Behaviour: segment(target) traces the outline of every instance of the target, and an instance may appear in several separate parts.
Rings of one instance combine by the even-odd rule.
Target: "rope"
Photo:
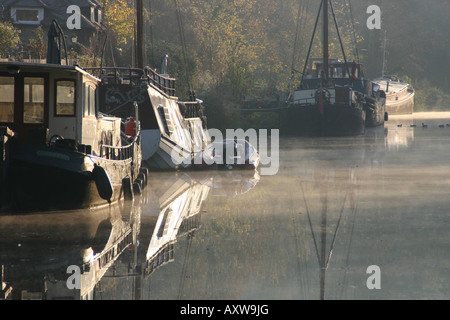
[[[304,78],[305,70],[306,72],[307,65],[311,51],[313,43],[314,38],[316,31],[322,8],[323,2],[325,0],[322,0],[320,4],[314,27],[313,32],[310,43],[307,55],[303,69],[301,82],[303,82]]]
[[[312,225],[309,209],[306,199],[302,183],[300,186],[302,191],[303,197],[304,200],[307,213],[308,221],[310,229],[312,236],[315,249],[317,258],[320,265],[320,256],[318,250],[317,242],[316,241],[315,236]]]
[[[293,223],[292,224],[294,235],[294,239],[295,251],[297,255],[296,259],[299,272],[299,279],[300,289],[304,289],[303,292],[303,299],[309,299],[309,287],[307,273],[306,253],[299,244],[300,240],[300,236],[298,230],[300,228],[297,224],[297,221],[295,215],[295,210],[291,210]],[[291,206],[293,209],[294,205],[292,198],[291,197]],[[308,207],[305,198],[305,205],[307,211]],[[302,189],[302,183],[300,180],[300,186]],[[303,268],[303,273],[302,271]]]
[[[326,264],[326,269],[328,269],[328,267],[331,257],[334,246],[339,228],[341,219],[342,217],[346,202],[348,191],[344,198],[339,217],[335,231],[333,237],[331,245],[327,259]]]
[[[349,6],[351,23],[352,23],[353,34],[355,49],[356,58],[358,63],[360,63],[359,52],[357,42],[356,34],[356,30],[354,20],[353,11],[352,6],[350,0],[347,0],[347,2]]]

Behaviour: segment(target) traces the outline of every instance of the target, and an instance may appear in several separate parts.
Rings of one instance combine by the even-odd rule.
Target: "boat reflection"
[[[346,271],[348,267],[355,218],[358,210],[358,190],[360,186],[357,168],[338,168],[328,166],[326,162],[320,163],[309,163],[308,172],[301,176],[298,180],[306,214],[308,228],[310,232],[313,247],[310,252],[317,257],[318,281],[318,295],[321,300],[326,299],[326,288],[327,280],[333,280],[343,277],[341,284],[345,283]],[[340,249],[343,243],[347,243],[345,247],[346,252],[337,255],[348,257],[343,261],[347,266],[342,266],[343,259],[339,259],[334,262],[337,266],[332,266],[334,270],[344,270],[344,276],[335,273],[327,278],[327,273],[331,264],[336,242],[340,243]],[[335,283],[330,285],[335,288]],[[342,290],[347,289],[342,286]]]
[[[399,151],[409,147],[414,140],[415,136],[414,130],[416,127],[412,118],[399,118],[395,120],[390,120],[390,126],[386,130],[386,140],[385,138],[386,149],[389,151]]]
[[[159,267],[173,260],[173,244],[182,237],[192,237],[194,232],[199,229],[201,224],[202,206],[209,195],[216,196],[236,197],[247,192],[258,184],[260,177],[256,171],[217,171],[210,173],[197,172],[175,176],[160,175],[152,179],[149,190],[154,192],[154,203],[159,203],[159,215],[146,253],[144,270],[145,276],[149,276]],[[160,187],[165,184],[165,188]],[[147,212],[143,212],[144,217]]]
[[[2,267],[2,281],[3,287],[8,287],[2,293],[1,299],[34,299],[92,299],[95,285],[119,256],[135,241],[137,235],[136,222],[136,216],[137,212],[130,202],[121,202],[116,205],[95,210],[29,214],[0,217],[0,263]],[[67,273],[70,266],[74,267],[80,272],[74,290],[68,289],[68,285],[72,272]]]
[[[111,293],[101,286],[102,279],[111,278],[118,279],[125,278],[133,284],[119,290],[132,299],[140,299],[141,281],[163,265],[173,260],[173,246],[181,237],[190,236],[199,228],[201,223],[202,205],[209,195],[224,195],[233,197],[249,191],[260,180],[257,172],[195,172],[193,173],[157,173],[148,180],[149,188],[133,201],[122,201],[113,206],[95,210],[29,214],[9,216],[0,216],[0,241],[1,291],[0,300],[7,299],[17,300],[24,299],[82,299],[86,300],[107,298]],[[77,278],[77,269],[81,274]]]

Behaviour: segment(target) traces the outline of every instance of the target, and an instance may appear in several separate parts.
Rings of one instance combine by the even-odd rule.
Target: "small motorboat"
[[[203,154],[203,166],[214,165],[218,168],[229,169],[233,169],[237,168],[242,169],[252,169],[256,170],[260,162],[260,156],[255,147],[247,141],[242,139],[226,139],[224,140],[212,142],[205,150]]]

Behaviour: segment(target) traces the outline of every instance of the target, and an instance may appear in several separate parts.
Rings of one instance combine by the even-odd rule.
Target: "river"
[[[435,299],[450,299],[450,223],[450,113],[422,113],[412,115],[391,117],[384,127],[368,129],[364,136],[339,138],[280,138],[280,166],[277,175],[263,176],[255,172],[233,171],[150,173],[147,189],[132,202],[123,202],[108,208],[86,211],[41,213],[0,217],[0,255],[2,295],[10,299],[197,300],[326,300]]]

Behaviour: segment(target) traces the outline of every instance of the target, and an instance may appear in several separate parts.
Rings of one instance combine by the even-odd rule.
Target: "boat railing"
[[[203,116],[203,109],[202,104],[198,101],[194,101],[190,102],[178,102],[179,108],[181,113],[185,119],[200,118]]]
[[[101,145],[100,157],[110,160],[127,160],[133,158],[134,154],[134,145],[130,145],[123,147],[117,147],[106,145]]]
[[[144,70],[136,68],[116,67],[91,67],[82,69],[88,72],[102,80],[106,84],[118,84],[139,85],[144,75]]]
[[[148,67],[147,66],[144,70],[144,74],[148,83],[151,84],[166,94],[170,96],[175,96],[175,87],[176,79],[164,76],[159,74],[155,71],[152,69]]]
[[[162,246],[153,256],[146,261],[144,272],[147,277],[149,276],[156,270],[162,266],[174,261],[174,245],[175,241],[170,241]]]
[[[330,77],[330,84],[332,87],[337,86],[341,86],[352,87],[354,90],[364,92],[370,92],[372,88],[370,80],[363,79],[359,79],[352,81],[348,78],[340,78]],[[308,79],[304,79],[297,89],[299,90],[318,89],[321,87],[321,83],[322,79],[320,78],[314,78],[310,79],[306,78]]]
[[[132,159],[134,156],[136,151],[136,147],[140,142],[140,136],[141,138],[140,130],[140,126],[138,123],[137,127],[137,131],[131,142],[129,144],[122,146],[114,146],[105,144],[101,144],[100,149],[100,157],[105,159],[112,160],[125,160]]]
[[[292,99],[290,103],[290,104],[297,105],[301,105],[306,106],[311,105],[316,103],[316,101],[314,97],[310,98]]]
[[[120,67],[93,67],[89,68],[84,68],[84,70],[101,79],[104,84],[111,85],[129,85],[140,86],[142,82],[152,85],[165,94],[169,96],[175,96],[175,85],[176,79],[161,75],[149,67],[143,68],[145,69]]]

